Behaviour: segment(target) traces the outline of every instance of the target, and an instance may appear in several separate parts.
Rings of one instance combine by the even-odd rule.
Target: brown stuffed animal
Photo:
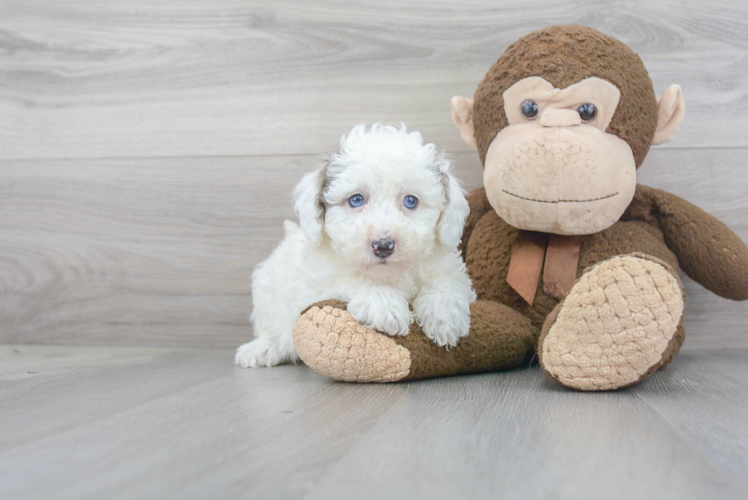
[[[335,300],[315,304],[302,313],[293,334],[300,358],[316,371],[341,381],[384,382],[513,368],[537,355],[543,369],[563,386],[584,390],[611,390],[635,384],[671,362],[684,342],[683,313],[685,298],[678,268],[718,295],[735,300],[748,300],[748,248],[727,226],[695,206],[667,192],[636,184],[636,173],[651,145],[669,141],[676,135],[685,110],[680,88],[673,84],[658,100],[647,72],[638,56],[620,41],[583,26],[555,26],[532,33],[511,45],[479,84],[474,100],[458,97],[452,99],[453,117],[465,141],[477,148],[484,167],[484,187],[469,194],[471,212],[463,232],[462,251],[479,300],[471,307],[471,333],[450,351],[435,345],[414,325],[407,336],[394,338],[363,327],[348,314],[344,303]]]

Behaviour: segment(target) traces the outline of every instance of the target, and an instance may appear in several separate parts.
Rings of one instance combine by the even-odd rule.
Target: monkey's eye
[[[411,209],[415,209],[418,204],[418,200],[415,196],[411,195],[409,195],[404,198],[403,203],[406,208]]]
[[[528,119],[528,120],[532,120],[536,118],[539,112],[539,107],[537,103],[531,100],[524,100],[521,105],[521,111],[524,117]]]
[[[596,106],[591,103],[587,103],[580,106],[577,110],[579,114],[582,121],[587,122],[592,121],[596,116]]]
[[[360,194],[355,194],[350,197],[349,196],[348,202],[351,207],[356,208],[361,207],[364,203],[364,197]]]

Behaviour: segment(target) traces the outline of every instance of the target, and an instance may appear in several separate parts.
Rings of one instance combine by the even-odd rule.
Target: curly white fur
[[[303,308],[323,299],[338,299],[348,302],[348,311],[366,326],[395,335],[406,335],[414,319],[421,325],[425,334],[440,346],[453,346],[468,333],[470,324],[470,305],[477,298],[457,248],[469,208],[459,183],[451,174],[451,163],[431,144],[423,144],[420,132],[406,132],[405,126],[397,127],[375,124],[368,130],[361,124],[341,139],[341,148],[325,166],[304,176],[295,190],[295,207],[301,226],[285,221],[285,238],[267,260],[257,266],[253,274],[253,323],[256,339],[238,348],[235,363],[244,367],[270,366],[297,359],[292,336],[293,327]],[[372,242],[386,238],[395,240],[394,252],[384,259],[374,254]],[[348,201],[355,194],[363,195],[364,205],[354,208]],[[413,210],[403,205],[406,196],[415,196],[419,202]]]

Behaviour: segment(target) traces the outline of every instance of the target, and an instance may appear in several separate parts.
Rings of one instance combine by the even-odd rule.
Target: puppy
[[[463,227],[469,208],[459,183],[451,174],[451,162],[431,144],[424,144],[419,132],[407,132],[404,125],[398,127],[375,124],[368,131],[364,125],[355,126],[348,135],[342,137],[340,150],[332,156],[325,166],[304,176],[294,191],[295,207],[301,227],[289,221],[284,222],[285,237],[269,258],[254,269],[252,286],[253,306],[252,320],[256,339],[238,348],[234,363],[244,367],[271,366],[298,359],[292,336],[293,328],[303,308],[323,299],[344,300],[352,316],[366,326],[394,335],[406,335],[413,321],[417,321],[427,336],[440,346],[455,346],[460,338],[467,335],[470,327],[470,304],[477,299],[458,249]]]

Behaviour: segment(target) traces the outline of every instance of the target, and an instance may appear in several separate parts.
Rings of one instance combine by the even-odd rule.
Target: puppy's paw
[[[348,302],[347,310],[355,319],[367,327],[394,335],[407,335],[413,320],[413,315],[405,298],[388,291],[377,290],[366,293],[354,298]]]
[[[235,364],[245,368],[268,367],[277,365],[282,363],[286,360],[279,346],[272,341],[265,338],[258,338],[250,342],[242,345],[237,349],[235,357]]]
[[[468,335],[470,327],[470,301],[453,297],[434,294],[420,295],[414,302],[416,318],[425,335],[440,346],[453,347],[457,345],[459,339]]]

